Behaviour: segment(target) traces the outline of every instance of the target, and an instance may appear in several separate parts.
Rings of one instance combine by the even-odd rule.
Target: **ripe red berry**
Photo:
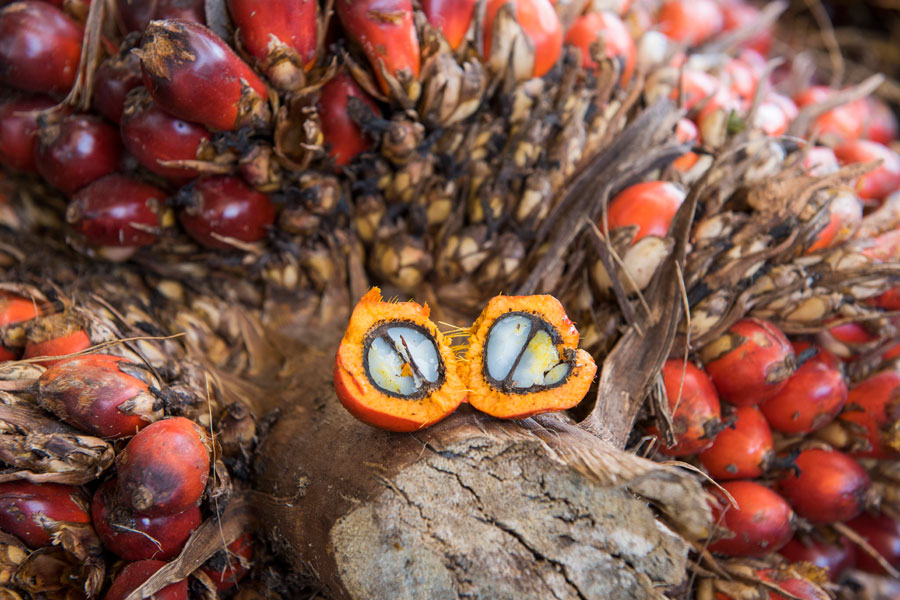
[[[47,2],[28,0],[13,3],[0,10],[0,83],[28,91],[52,94],[66,94],[75,82],[80,56],[84,28],[60,9]]]
[[[824,191],[830,196],[830,202],[828,206],[829,221],[822,229],[817,232],[812,243],[805,251],[808,255],[821,249],[833,247],[851,238],[858,228],[863,218],[863,204],[857,194],[845,188],[836,188]]]
[[[698,140],[699,136],[699,132],[695,123],[688,118],[682,118],[677,123],[675,132],[676,138],[679,143],[688,143],[695,144]],[[672,164],[675,169],[681,172],[687,172],[698,162],[699,157],[694,151],[689,151],[675,159]]]
[[[897,137],[899,127],[897,117],[887,104],[883,101],[873,96],[870,96],[865,99],[868,109],[868,115],[863,134],[868,139],[886,145],[890,145]]]
[[[441,32],[452,49],[457,49],[461,44],[469,28],[474,14],[476,0],[422,0],[420,3],[427,18],[434,28]]]
[[[143,83],[138,57],[129,50],[123,54],[109,57],[101,63],[96,72],[92,100],[93,108],[107,119],[115,123],[120,122],[128,93]]]
[[[791,345],[782,332],[769,322],[757,319],[745,318],[734,324],[724,335],[705,346],[700,352],[706,369],[722,398],[738,406],[754,405],[765,401],[781,391],[794,369],[794,354]]]
[[[348,74],[342,72],[322,87],[319,101],[317,105],[324,142],[332,158],[337,166],[347,165],[356,155],[369,149],[370,141],[363,133],[359,126],[348,115],[348,101],[352,98],[358,98],[370,108],[375,115],[380,114],[377,106]]]
[[[152,20],[181,19],[205,25],[206,21],[204,0],[157,0],[149,2],[145,0],[116,0],[120,24],[126,32],[137,31],[143,32]]]
[[[822,139],[828,142],[840,142],[858,139],[862,134],[867,112],[864,100],[858,100],[827,111],[818,117],[812,126],[812,130],[818,131]],[[835,92],[831,89],[823,86],[811,86],[794,97],[795,104],[800,108],[813,104],[817,104],[825,100]]]
[[[201,159],[201,152],[208,144],[212,135],[204,126],[179,119],[162,110],[144,90],[129,95],[121,122],[121,132],[125,147],[146,169],[182,184],[197,176],[199,172],[195,169],[162,165],[161,161],[193,161]]]
[[[800,453],[794,461],[800,475],[792,471],[779,480],[779,488],[798,515],[817,523],[840,522],[851,519],[862,511],[866,495],[871,485],[868,474],[853,458],[839,451],[816,449],[809,449]]]
[[[881,514],[864,513],[846,524],[859,534],[890,564],[896,569],[900,569],[900,522],[889,516]],[[856,564],[857,568],[870,573],[881,575],[886,574],[884,568],[867,552],[858,549]]]
[[[34,300],[20,297],[9,293],[0,291],[0,361],[14,360],[18,358],[26,341],[24,329],[17,327],[14,336],[10,336],[7,327],[29,321],[39,316],[41,312]],[[15,339],[7,339],[11,337]]]
[[[227,546],[226,550],[219,551],[200,568],[214,583],[218,591],[223,591],[233,588],[249,571],[254,552],[253,539],[251,533],[245,533]]]
[[[763,415],[754,405],[735,408],[734,422],[719,433],[711,447],[699,453],[699,459],[712,478],[718,481],[755,478],[764,473],[774,457],[773,440],[770,427]]]
[[[794,514],[787,502],[775,492],[766,487],[751,481],[729,481],[721,485],[736,501],[738,508],[733,507],[718,488],[710,488],[711,492],[719,501],[713,504],[714,522],[719,522],[730,536],[713,542],[708,546],[711,551],[730,556],[752,557],[765,555],[776,552],[790,540],[793,534],[793,526]]]
[[[889,195],[900,187],[900,156],[896,152],[884,145],[874,141],[857,139],[849,141],[835,147],[833,151],[842,165],[881,160],[882,164],[872,171],[861,176],[856,182],[856,191],[862,199],[877,202]]]
[[[706,72],[686,67],[681,73],[679,81],[670,92],[670,98],[674,101],[680,100],[683,106],[687,110],[693,109],[701,102],[713,96],[720,87],[718,79]]]
[[[567,32],[565,38],[566,43],[577,47],[581,50],[582,60],[582,66],[589,69],[596,69],[598,65],[592,58],[591,48],[594,44],[602,43],[604,56],[619,62],[621,70],[620,85],[625,86],[631,79],[635,68],[637,53],[634,41],[625,24],[614,12],[591,12],[576,19]]]
[[[90,347],[90,340],[81,323],[64,313],[57,313],[37,320],[29,326],[23,358],[31,358],[61,356],[66,356],[80,352]],[[44,360],[37,363],[48,368],[67,359]]]
[[[239,46],[254,59],[273,84],[280,89],[291,90],[301,87],[305,82],[304,71],[315,63],[318,30],[317,1],[297,2],[293,0],[227,0],[228,8],[237,28],[236,37]]]
[[[124,175],[112,174],[95,181],[78,191],[72,198],[66,212],[66,219],[75,231],[85,236],[89,243],[96,246],[134,247],[152,244],[157,238],[153,230],[160,226],[160,215],[163,209],[166,195],[162,190]]]
[[[191,420],[183,417],[172,417],[150,424],[135,435],[116,459],[118,486],[123,504],[142,514],[156,516],[176,513],[198,503],[206,487],[210,463],[207,434]]]
[[[715,0],[666,0],[660,7],[657,16],[658,30],[674,41],[687,43],[691,45],[699,45],[723,29],[723,10]]]
[[[200,508],[192,505],[180,512],[156,517],[136,514],[129,510],[118,495],[114,478],[102,484],[94,494],[91,506],[91,516],[98,535],[104,546],[123,560],[142,560],[151,558],[166,560],[178,555],[192,532],[202,523]]]
[[[674,456],[683,456],[693,454],[709,447],[721,429],[720,406],[717,393],[707,374],[689,362],[685,364],[682,360],[670,359],[662,367],[663,380],[672,414],[672,422],[677,444],[671,447],[660,446],[659,450],[664,454]],[[658,436],[658,431],[654,425],[648,432]]]
[[[112,438],[129,436],[161,416],[161,407],[157,407],[157,399],[150,393],[148,384],[134,375],[141,375],[141,370],[137,366],[118,357],[98,354],[92,354],[61,362],[47,369],[38,380],[37,397],[38,404],[67,423],[98,436]]]
[[[811,581],[797,576],[789,570],[785,572],[780,572],[775,569],[764,569],[756,572],[762,579],[776,584],[780,589],[798,599],[803,600],[831,600],[831,595]],[[782,594],[771,591],[768,594],[768,600],[788,600],[788,598]]]
[[[89,524],[91,520],[88,512],[89,498],[76,486],[51,483],[36,484],[25,481],[0,482],[0,527],[3,531],[16,536],[32,548],[37,548],[50,545],[54,540],[54,535],[66,524]]]
[[[503,5],[512,4],[516,20],[532,44],[534,55],[532,77],[542,77],[555,65],[562,51],[563,39],[562,26],[550,0],[488,0],[483,25],[484,37],[483,41],[485,57],[490,59],[495,18]]]
[[[420,52],[417,34],[415,27],[411,0],[336,0],[335,11],[348,37],[361,47],[369,61],[382,89],[386,94],[391,91],[383,72],[400,79],[402,71],[409,77],[414,78],[419,75],[420,65]]]
[[[838,359],[825,349],[802,341],[793,343],[793,347],[796,354],[812,349],[816,353],[806,360],[788,380],[784,387],[774,396],[762,403],[760,407],[772,428],[785,433],[808,433],[822,427],[833,420],[843,407],[847,399],[848,390]]]
[[[632,185],[619,193],[609,202],[607,222],[608,228],[611,231],[619,227],[638,225],[638,230],[632,243],[648,236],[663,237],[667,235],[670,223],[686,196],[685,189],[675,184],[662,181],[652,181]]]
[[[227,249],[232,247],[225,238],[230,238],[245,242],[253,242],[262,239],[274,221],[274,208],[268,195],[250,188],[241,179],[231,176],[217,176],[199,179],[179,194],[185,199],[179,215],[180,222],[187,232],[197,241],[206,247]]]
[[[161,109],[181,119],[202,124],[215,130],[229,131],[240,127],[266,125],[270,116],[266,86],[250,67],[242,60],[214,33],[202,25],[182,20],[151,21],[145,30],[139,53],[145,86]]]
[[[893,371],[885,371],[871,376],[856,385],[850,390],[846,405],[839,418],[840,422],[846,426],[854,440],[854,447],[851,453],[855,456],[881,458],[896,458],[900,447],[900,432],[897,425],[900,421],[900,373]]]
[[[47,182],[67,194],[72,194],[89,183],[116,170],[123,154],[118,130],[97,117],[82,115],[72,115],[56,123],[44,127],[40,130],[36,156],[37,169]]]
[[[36,172],[37,168],[35,162],[35,149],[37,142],[37,112],[51,107],[56,103],[47,96],[32,96],[30,97],[12,97],[0,103],[0,165],[24,172]]]
[[[792,562],[808,562],[827,571],[829,579],[836,582],[847,569],[855,566],[857,558],[856,547],[846,538],[842,538],[838,541],[832,541],[816,536],[802,535],[798,534],[779,551],[782,556]]]
[[[163,560],[143,560],[127,564],[118,575],[104,596],[102,600],[124,600],[166,564]],[[188,600],[188,584],[186,579],[167,586],[153,595],[154,600]]]

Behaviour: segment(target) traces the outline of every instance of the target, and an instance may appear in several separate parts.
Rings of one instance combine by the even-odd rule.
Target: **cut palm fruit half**
[[[466,390],[458,371],[456,358],[448,341],[429,318],[430,308],[414,302],[383,302],[379,288],[372,288],[356,305],[337,353],[334,372],[334,383],[339,399],[351,414],[369,425],[393,431],[414,431],[438,422],[455,410],[466,397]]]
[[[596,372],[596,365],[588,352],[578,349],[579,334],[558,299],[548,295],[529,296],[497,296],[492,299],[473,326],[465,361],[468,371],[469,402],[478,410],[499,418],[522,418],[540,413],[568,409],[578,404],[587,393]]]

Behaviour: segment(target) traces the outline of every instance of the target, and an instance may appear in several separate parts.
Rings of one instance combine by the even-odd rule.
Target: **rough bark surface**
[[[699,484],[681,472],[617,451],[564,419],[548,416],[516,422],[501,422],[464,408],[437,426],[410,435],[379,431],[356,421],[340,406],[330,385],[330,354],[296,367],[302,385],[286,400],[279,418],[261,447],[257,464],[260,514],[270,535],[295,566],[314,575],[336,598],[483,598],[661,599],[664,588],[680,583],[685,573],[688,544],[683,540],[704,535],[709,516]]]

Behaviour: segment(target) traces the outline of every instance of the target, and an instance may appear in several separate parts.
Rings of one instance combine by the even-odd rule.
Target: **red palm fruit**
[[[71,194],[95,180],[116,170],[123,154],[118,130],[97,117],[84,115],[72,115],[54,124],[41,128],[36,153],[37,170],[50,184],[67,194]]]
[[[711,447],[699,453],[699,459],[712,478],[719,481],[760,477],[767,469],[774,457],[772,433],[768,423],[760,410],[754,406],[744,406],[735,408],[734,422],[719,433]]]
[[[476,0],[422,0],[420,3],[427,18],[434,28],[441,32],[452,49],[457,49],[463,41],[472,21]]]
[[[56,104],[51,98],[43,96],[13,97],[0,103],[0,165],[24,172],[36,172],[37,168],[35,162],[35,149],[37,142],[37,111],[48,109]]]
[[[709,447],[721,429],[720,406],[717,393],[708,375],[691,363],[676,359],[669,359],[663,366],[661,371],[672,416],[673,427],[677,443],[671,447],[660,447],[660,453],[673,456],[683,456],[693,454]],[[649,433],[659,436],[659,430],[655,426],[648,428]]]
[[[881,160],[882,164],[875,169],[861,176],[856,182],[856,191],[863,200],[879,201],[889,195],[900,187],[900,155],[888,147],[873,141],[859,139],[849,141],[835,147],[833,151],[842,165]]]
[[[224,550],[217,552],[199,569],[209,577],[220,592],[233,588],[250,570],[250,563],[254,554],[253,539],[251,533],[244,533],[233,542]]]
[[[756,6],[744,2],[736,1],[725,4],[722,9],[723,23],[723,31],[729,32],[750,25],[760,17],[760,11]],[[772,29],[768,28],[760,28],[748,39],[741,43],[741,47],[751,49],[757,52],[762,56],[767,56],[771,49],[774,37]]]
[[[355,156],[369,149],[370,141],[363,133],[359,126],[350,117],[347,109],[350,98],[357,98],[364,102],[376,115],[380,112],[375,104],[347,73],[341,73],[332,79],[322,87],[319,101],[317,105],[323,138],[330,155],[337,166],[343,166],[351,162]]]
[[[216,176],[197,180],[179,193],[185,199],[179,215],[180,222],[187,232],[198,242],[206,247],[227,249],[232,247],[225,238],[230,238],[244,242],[254,242],[264,238],[267,230],[274,222],[274,207],[268,195],[250,188],[239,178],[231,176]]]
[[[821,176],[830,174],[839,170],[840,166],[834,152],[830,147],[824,146],[816,146],[809,149],[802,162],[802,164],[811,175]]]
[[[838,451],[813,448],[801,452],[794,461],[799,474],[793,470],[779,480],[779,489],[797,513],[812,522],[819,523],[842,522],[850,519],[861,513],[864,503],[865,497],[871,485],[869,477],[865,470],[850,456]]]
[[[731,505],[724,494],[718,488],[710,488],[710,492],[717,498],[718,502],[712,504],[714,522],[718,522],[732,536],[716,540],[709,544],[709,550],[729,556],[752,557],[765,555],[776,552],[790,540],[793,534],[794,514],[787,502],[775,492],[764,486],[751,481],[729,481],[720,485],[734,498],[737,508]]]
[[[754,405],[763,402],[780,391],[794,370],[794,353],[789,341],[779,329],[769,322],[757,319],[746,318],[737,322],[722,336],[706,345],[701,351],[701,358],[719,393],[720,397],[738,406]]]
[[[581,50],[582,66],[589,69],[597,69],[597,63],[592,59],[591,48],[594,44],[603,43],[604,55],[608,58],[618,61],[621,69],[620,85],[625,86],[631,79],[635,68],[637,52],[634,41],[626,26],[616,14],[611,12],[592,12],[577,18],[566,33],[565,39],[566,43],[577,47]]]
[[[832,421],[844,406],[848,396],[848,390],[838,359],[825,349],[803,341],[793,342],[793,347],[796,355],[811,349],[816,353],[802,364],[778,393],[761,404],[760,408],[773,429],[789,434],[808,433],[822,427]]]
[[[17,359],[21,354],[25,339],[25,331],[20,327],[16,327],[14,332],[7,331],[8,326],[19,324],[32,320],[40,315],[40,310],[35,301],[8,293],[0,291],[0,362]]]
[[[873,96],[870,96],[865,99],[868,109],[868,117],[865,124],[863,136],[868,139],[886,145],[888,145],[897,138],[899,127],[897,117],[887,104],[883,101]]]
[[[686,197],[686,191],[680,186],[669,182],[659,181],[651,181],[632,185],[618,194],[609,202],[607,224],[610,231],[620,227],[637,225],[639,228],[632,243],[648,236],[666,237],[672,219]]]
[[[693,45],[699,45],[721,31],[723,27],[723,10],[715,0],[667,0],[660,6],[657,16],[658,29],[669,38],[677,42],[683,42]]]
[[[561,54],[563,42],[563,34],[562,27],[552,4],[547,0],[488,0],[484,20],[484,56],[490,58],[495,18],[503,5],[512,4],[516,20],[533,45],[534,52],[533,77],[540,77],[547,73],[554,65]]]
[[[277,88],[291,90],[301,88],[305,81],[304,72],[315,63],[317,45],[318,25],[317,13],[318,3],[313,1],[299,2],[291,0],[227,0],[228,9],[237,28],[236,38],[240,47],[256,60],[258,65]]]
[[[63,94],[69,91],[76,79],[83,36],[83,27],[58,8],[49,3],[30,0],[11,4],[0,10],[0,83],[28,91],[52,94]]]
[[[761,130],[765,135],[773,137],[781,136],[785,134],[792,120],[779,103],[767,98],[761,102],[757,108],[757,111],[752,121],[752,126]]]
[[[23,480],[0,483],[0,527],[3,531],[16,536],[31,548],[37,548],[50,545],[54,542],[54,535],[63,524],[89,524],[91,520],[88,511],[89,499],[79,487],[54,483],[34,484]]]
[[[160,417],[162,413],[155,397],[150,393],[148,384],[136,376],[142,373],[138,366],[118,357],[97,354],[68,359],[49,368],[39,378],[37,386],[37,402],[43,408],[50,411],[69,424],[103,438],[113,438],[129,436]]]
[[[139,58],[128,49],[122,54],[109,57],[101,63],[96,72],[92,101],[93,108],[105,118],[115,123],[119,123],[124,110],[126,97],[130,91],[143,84]]]
[[[719,81],[714,77],[706,72],[695,69],[685,68],[682,73],[680,80],[680,84],[675,86],[670,93],[670,98],[676,101],[680,99],[685,109],[689,111],[702,101],[714,95],[719,88]]]
[[[199,175],[196,169],[162,165],[160,161],[180,161],[201,159],[204,150],[208,145],[212,134],[202,125],[185,121],[171,115],[160,108],[145,91],[133,93],[129,96],[121,122],[121,134],[126,149],[148,170],[182,184]]]
[[[153,1],[141,0],[116,0],[120,23],[126,32],[137,31],[144,31],[152,20],[179,19],[206,25],[206,21],[204,0],[157,0]]]
[[[838,188],[827,192],[832,196],[828,207],[829,221],[816,235],[811,245],[805,251],[806,255],[822,249],[832,247],[845,241],[854,235],[862,220],[863,216],[863,204],[855,193],[845,188]]]
[[[746,102],[752,100],[758,85],[758,78],[752,66],[740,58],[731,58],[725,66],[725,72],[730,82],[729,89],[735,96]]]
[[[389,94],[391,90],[384,73],[399,79],[400,72],[404,72],[411,78],[418,77],[420,68],[420,51],[414,20],[411,0],[336,0],[335,9],[346,34],[352,41],[360,46],[368,59],[383,91]]]
[[[27,333],[27,341],[24,352],[23,357],[27,359],[42,357],[67,356],[85,350],[90,347],[90,341],[80,322],[64,312],[39,318],[29,326]],[[65,359],[44,360],[37,363],[49,368]]]
[[[824,113],[815,120],[812,129],[818,131],[823,140],[840,142],[858,139],[862,134],[867,111],[863,99],[839,106]],[[793,99],[799,108],[824,101],[833,93],[832,89],[822,86],[811,86],[797,95]]]
[[[695,144],[698,140],[699,134],[697,127],[691,119],[683,118],[677,122],[675,133],[678,142]],[[672,166],[677,170],[681,172],[687,172],[698,162],[699,156],[694,152],[687,152],[674,160]]]
[[[849,431],[854,440],[853,456],[862,457],[885,458],[896,458],[900,449],[900,373],[893,371],[885,371],[871,376],[857,384],[850,390],[844,410],[839,416],[839,420]]]
[[[891,565],[896,569],[900,569],[900,522],[889,516],[881,514],[875,515],[868,513],[864,513],[846,524],[859,534]],[[885,575],[886,571],[869,553],[862,551],[857,551],[856,567],[867,572],[880,575]]]
[[[117,576],[105,594],[102,600],[125,600],[132,592],[136,590],[167,563],[160,560],[143,560],[127,564]],[[152,596],[155,600],[188,600],[188,584],[186,579],[167,586]]]
[[[871,332],[859,323],[851,322],[833,326],[817,335],[817,342],[844,362],[852,360],[861,346],[864,346],[879,339],[877,335]]]
[[[164,206],[166,194],[156,187],[121,174],[111,174],[95,181],[74,194],[66,212],[66,219],[75,231],[85,236],[89,243],[96,246],[142,246],[152,244],[156,239],[156,234],[152,231],[160,226],[160,215]]]
[[[105,547],[124,560],[143,560],[153,558],[160,560],[170,560],[181,551],[190,535],[203,522],[199,506],[190,506],[180,512],[156,517],[136,514],[129,510],[117,493],[116,480],[110,479],[102,484],[94,494],[91,506],[91,517],[98,536]]]
[[[172,417],[150,424],[135,435],[116,458],[119,491],[124,505],[141,514],[153,516],[172,514],[183,510],[198,503],[206,486],[210,462],[209,439],[205,431],[192,421],[183,417]]]
[[[830,541],[823,538],[798,534],[778,552],[791,563],[802,562],[807,562],[826,570],[830,580],[837,581],[847,569],[855,566],[858,554],[855,547],[845,536],[836,541]]]
[[[181,119],[202,124],[215,130],[229,131],[240,127],[262,125],[268,122],[270,115],[267,87],[253,70],[230,49],[217,35],[202,25],[183,20],[151,21],[145,32],[138,54],[141,62],[144,84],[161,109]]]
[[[780,589],[789,594],[795,599],[806,600],[831,600],[832,596],[820,587],[811,581],[798,576],[790,570],[783,572],[773,569],[758,570],[757,573],[762,579],[776,584]],[[772,591],[768,591],[768,600],[788,600],[788,596]]]

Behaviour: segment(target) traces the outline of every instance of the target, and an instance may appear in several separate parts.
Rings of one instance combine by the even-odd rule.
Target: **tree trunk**
[[[320,353],[317,359],[297,361],[294,388],[281,396],[280,416],[260,447],[256,465],[259,513],[271,538],[295,567],[318,578],[335,598],[373,599],[382,598],[580,598],[637,599],[663,598],[663,590],[683,582],[689,540],[704,536],[710,516],[699,484],[681,471],[620,452],[559,416],[546,416],[507,423],[477,413],[465,406],[437,426],[408,435],[381,431],[358,422],[342,408],[332,389],[331,368],[334,352]]]

